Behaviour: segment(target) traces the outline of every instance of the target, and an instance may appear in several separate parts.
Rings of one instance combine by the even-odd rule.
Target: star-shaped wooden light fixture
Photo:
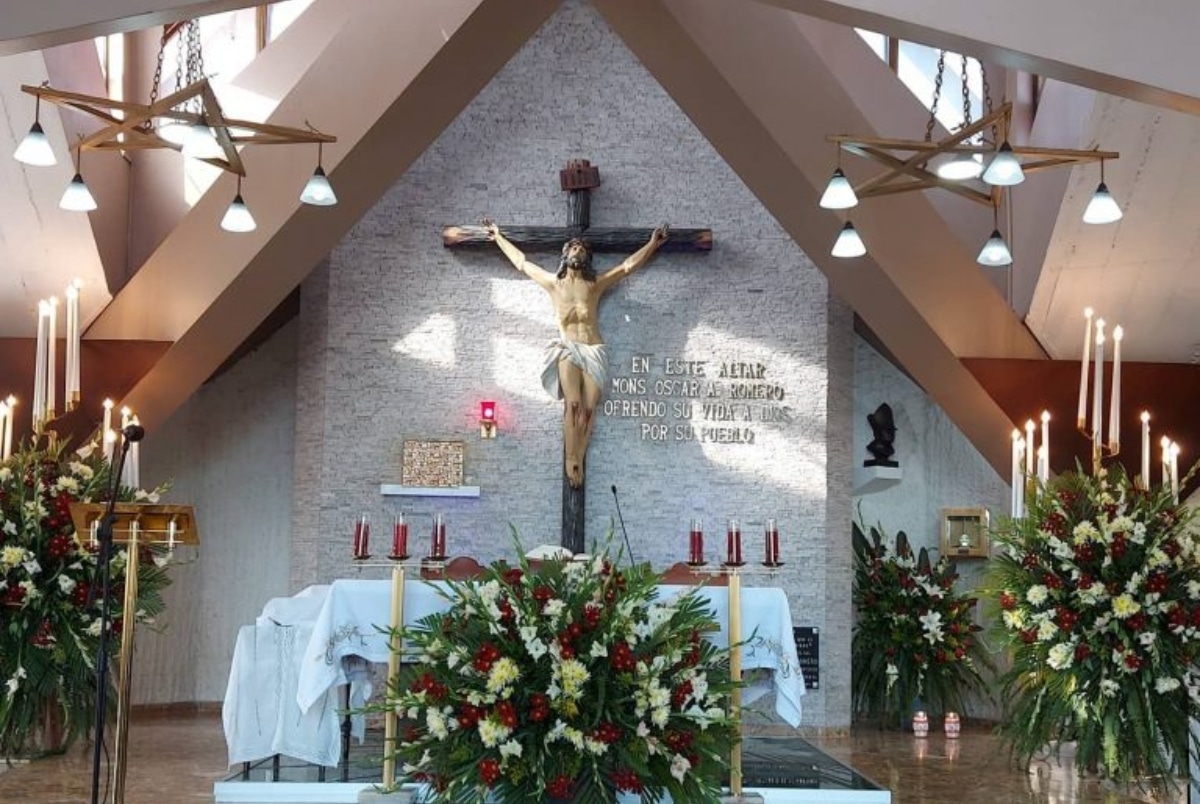
[[[20,87],[37,99],[34,125],[13,156],[28,165],[53,165],[56,160],[38,120],[42,100],[98,118],[102,127],[79,139],[76,149],[76,173],[60,205],[65,209],[89,211],[97,207],[83,180],[78,165],[84,151],[130,151],[169,148],[238,176],[238,192],[220,225],[228,231],[252,231],[256,226],[241,196],[241,179],[247,175],[240,149],[253,145],[317,144],[317,166],[300,195],[302,203],[324,207],[338,202],[322,166],[322,146],[337,139],[310,127],[302,129],[227,117],[208,79],[204,76],[198,20],[165,25],[150,102],[145,104],[55,89],[47,85]],[[179,33],[180,58],[175,92],[160,98],[159,93],[165,47]],[[180,136],[166,136],[172,131]]]
[[[835,210],[854,208],[860,199],[933,189],[945,190],[967,200],[992,207],[995,227],[976,260],[989,268],[1012,264],[1011,253],[1001,234],[998,220],[1006,189],[1022,182],[1026,174],[1047,169],[1096,162],[1101,166],[1100,182],[1082,218],[1087,223],[1109,223],[1120,219],[1123,214],[1104,183],[1104,160],[1119,158],[1119,153],[1110,151],[1065,149],[1012,145],[1008,140],[1013,108],[1009,101],[992,111],[985,72],[982,77],[986,114],[972,123],[966,80],[967,57],[963,56],[963,127],[946,137],[936,141],[932,138],[945,68],[945,50],[938,62],[938,72],[924,140],[832,135],[826,138],[838,148],[838,164],[821,198],[820,207]],[[840,167],[842,151],[881,164],[885,170],[853,186]],[[835,257],[856,257],[866,254],[866,248],[851,221],[846,220],[831,251]]]

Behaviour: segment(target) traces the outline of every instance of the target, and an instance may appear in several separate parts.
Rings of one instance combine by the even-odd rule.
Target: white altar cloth
[[[388,625],[391,584],[388,580],[335,580],[319,613],[299,672],[297,704],[304,713],[324,698],[335,685],[347,683],[341,660],[354,655],[375,662],[387,662],[387,636],[376,627]],[[773,687],[776,693],[776,713],[795,728],[801,723],[801,697],[806,693],[794,641],[791,614],[785,593],[779,588],[742,587],[742,637],[749,642],[743,647],[743,669],[771,669],[771,683],[748,687],[743,698],[747,704]],[[448,607],[448,603],[437,591],[438,582],[415,581],[405,584],[404,619],[406,626]],[[712,640],[719,645],[728,644],[728,589],[724,587],[702,587],[699,593],[707,598],[722,631]],[[693,587],[668,585],[659,587],[660,599],[666,600]]]

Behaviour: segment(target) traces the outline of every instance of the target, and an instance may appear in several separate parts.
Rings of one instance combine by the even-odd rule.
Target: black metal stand
[[[101,599],[101,625],[96,670],[97,687],[95,716],[94,720],[91,799],[91,804],[100,804],[100,771],[107,703],[108,653],[110,614],[111,580],[110,563],[112,558],[114,515],[115,505],[120,486],[120,479],[131,441],[123,437],[116,467],[113,469],[105,514],[101,519],[97,531],[99,546],[98,560],[101,571],[100,595]]]

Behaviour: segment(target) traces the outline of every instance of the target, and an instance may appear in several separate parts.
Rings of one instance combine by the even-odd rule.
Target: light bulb
[[[1010,265],[1013,261],[1011,252],[997,228],[986,241],[977,258],[979,264],[990,267],[998,267]]]
[[[1100,224],[1111,223],[1121,219],[1123,214],[1119,206],[1107,188],[1106,184],[1102,181],[1098,186],[1091,199],[1083,215],[1083,222],[1090,224]]]
[[[319,206],[329,206],[337,204],[337,197],[322,167],[318,165],[313,174],[308,181],[300,197],[303,203]]]
[[[836,168],[830,179],[819,202],[819,207],[827,209],[845,209],[855,207],[858,203],[858,199],[851,185],[840,168]]]
[[[240,193],[235,196],[233,201],[228,208],[220,224],[221,228],[227,231],[241,233],[256,230],[256,223]]]
[[[35,121],[13,154],[16,160],[32,166],[50,166],[55,165],[57,161],[47,137],[39,123]]]
[[[63,194],[59,205],[62,210],[87,212],[97,209],[97,204],[81,175],[77,172],[67,187]]]
[[[866,247],[852,223],[847,221],[839,234],[831,251],[832,256],[840,258],[851,258],[866,255]]]
[[[206,121],[203,117],[194,124],[189,129],[181,151],[185,157],[196,159],[206,159],[223,158],[224,152]]]
[[[937,169],[937,175],[946,180],[961,181],[973,179],[979,177],[983,170],[981,158],[977,155],[965,153],[960,153],[940,165]]]
[[[984,182],[997,186],[1011,186],[1019,184],[1024,181],[1024,173],[1010,145],[1006,139],[1002,144],[988,166],[982,177]]]

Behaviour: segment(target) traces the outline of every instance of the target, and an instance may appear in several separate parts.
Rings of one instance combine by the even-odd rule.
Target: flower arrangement
[[[474,583],[448,583],[449,610],[426,618],[403,632],[407,650],[418,658],[392,681],[385,705],[404,717],[394,754],[405,780],[428,785],[429,801],[539,801],[549,799],[610,803],[620,791],[658,802],[668,792],[675,801],[718,802],[737,728],[726,712],[731,690],[728,649],[715,647],[702,636],[718,627],[703,598],[691,590],[671,600],[657,600],[658,577],[645,564],[620,571],[605,554],[582,561],[558,558],[533,567],[523,559],[517,568],[495,563]]]
[[[975,599],[954,592],[955,568],[945,557],[932,564],[924,547],[915,556],[903,531],[898,533],[892,550],[878,529],[870,528],[870,538],[854,523],[852,536],[855,564],[853,599],[858,613],[852,639],[852,683],[855,709],[891,720],[908,716],[916,699],[934,711],[964,712],[966,693],[985,691],[979,668],[992,666],[974,634],[982,629],[972,621]]]
[[[1003,678],[1010,709],[1001,730],[1024,759],[1061,741],[1076,741],[1076,763],[1121,781],[1150,776],[1159,784],[1185,768],[1189,752],[1188,721],[1200,713],[1200,547],[1190,510],[1176,504],[1167,488],[1145,491],[1135,487],[1118,466],[1091,476],[1078,472],[1061,475],[1030,496],[1027,517],[1004,522],[996,538],[1005,548],[995,561],[990,582],[1001,611],[1002,629],[1012,654],[1012,668]]]
[[[69,510],[71,502],[103,502],[110,476],[108,463],[93,444],[69,453],[63,443],[42,447],[33,442],[0,464],[0,683],[0,756],[14,756],[42,749],[61,750],[87,731],[95,715],[95,664],[100,634],[99,565],[95,547],[75,533]],[[165,557],[146,547],[139,559],[139,621],[149,621],[163,609],[161,591],[168,583]],[[120,547],[115,549],[109,569],[116,602],[110,626],[115,656],[123,626],[120,603],[128,557]],[[48,718],[62,724],[61,743],[38,746]],[[121,487],[119,500],[155,502],[162,488],[150,492]]]

